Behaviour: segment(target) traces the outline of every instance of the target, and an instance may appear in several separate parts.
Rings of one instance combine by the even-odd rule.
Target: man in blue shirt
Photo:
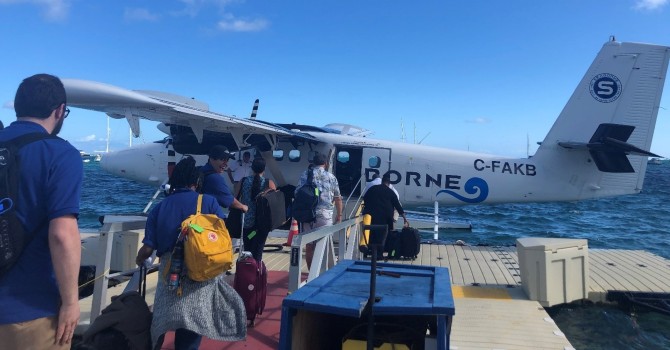
[[[225,146],[217,145],[210,150],[207,164],[200,169],[205,175],[202,187],[202,193],[211,195],[215,197],[220,206],[227,208],[232,208],[239,209],[246,213],[248,206],[243,204],[237,200],[228,187],[222,174],[226,172],[228,161],[232,156],[227,150]]]
[[[17,215],[26,233],[33,237],[22,252],[16,264],[0,278],[0,337],[3,347],[10,349],[68,349],[80,316],[78,300],[78,277],[81,253],[81,245],[77,222],[83,172],[83,166],[79,152],[66,141],[59,138],[47,138],[29,144],[21,148],[18,154],[21,166],[17,206]],[[0,132],[0,140],[5,141],[30,133],[58,134],[69,111],[66,107],[66,95],[62,82],[56,77],[44,73],[25,78],[17,90],[14,102],[17,120]]]

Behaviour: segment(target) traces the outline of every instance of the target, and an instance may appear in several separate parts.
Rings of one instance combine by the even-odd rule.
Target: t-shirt
[[[167,251],[171,251],[175,244],[179,234],[183,220],[196,212],[198,193],[189,189],[178,189],[160,202],[157,206],[152,209],[147,218],[145,232],[145,236],[142,242],[156,250],[157,256],[160,256]],[[221,208],[214,197],[209,195],[203,195],[201,211],[202,214],[215,214],[221,218],[226,217]]]
[[[242,160],[230,160],[228,166],[232,173],[233,181],[237,182],[246,177],[252,175],[252,171],[251,167],[252,161],[246,162]]]
[[[363,198],[364,204],[363,214],[370,214],[372,217],[372,224],[393,224],[393,213],[394,209],[398,211],[399,214],[405,214],[396,194],[393,190],[384,184],[380,184],[371,187],[365,194]]]
[[[317,167],[313,168],[314,174],[313,180],[315,185],[319,190],[320,194],[320,199],[315,211],[317,216],[326,219],[332,219],[334,206],[333,202],[334,198],[341,197],[341,195],[338,182],[335,176],[327,171],[322,167]],[[307,182],[307,169],[301,176],[296,190]]]
[[[211,195],[215,197],[220,206],[228,208],[234,202],[234,197],[221,173],[213,173],[204,177],[204,181],[203,179],[202,193]],[[206,165],[202,166],[201,171],[204,173],[208,173],[214,171],[214,170],[209,161]]]
[[[56,315],[60,304],[60,296],[57,286],[48,243],[48,232],[49,220],[68,215],[78,216],[83,174],[83,164],[79,151],[63,139],[45,139],[27,145],[20,149],[18,154],[22,163],[17,208],[17,214],[26,232],[34,232],[34,237],[24,250],[16,265],[0,279],[0,324],[16,323]],[[39,132],[47,133],[41,125],[26,121],[16,121],[0,132],[0,140],[9,140],[27,133]]]

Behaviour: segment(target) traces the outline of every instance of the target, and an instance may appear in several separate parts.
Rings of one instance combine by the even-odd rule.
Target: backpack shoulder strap
[[[307,173],[307,180],[306,184],[313,185],[314,185],[314,169],[312,165],[311,164],[308,168]]]
[[[26,145],[34,142],[39,140],[51,138],[61,139],[57,136],[46,133],[38,132],[33,133],[28,133],[3,142],[6,143],[10,143],[14,145],[17,149],[21,148]]]
[[[199,194],[198,197],[196,211],[196,215],[199,215],[201,213],[202,203],[203,194]]]

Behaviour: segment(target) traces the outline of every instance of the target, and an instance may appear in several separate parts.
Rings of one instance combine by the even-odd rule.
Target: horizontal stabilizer
[[[600,171],[614,173],[628,173],[635,172],[626,155],[629,155],[661,157],[657,155],[626,142],[634,130],[635,126],[605,123],[599,125],[588,143],[570,142],[559,142],[558,144],[564,148],[577,149],[588,149],[596,165]]]

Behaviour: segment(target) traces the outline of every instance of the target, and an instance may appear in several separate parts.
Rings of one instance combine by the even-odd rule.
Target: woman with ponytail
[[[240,190],[240,202],[248,206],[248,210],[245,216],[243,233],[244,249],[252,253],[253,257],[258,261],[262,260],[263,249],[269,232],[260,232],[256,227],[255,221],[256,208],[255,199],[259,194],[269,189],[276,190],[276,185],[272,180],[263,177],[266,165],[264,158],[255,158],[252,163],[251,167],[253,174],[242,179]]]

